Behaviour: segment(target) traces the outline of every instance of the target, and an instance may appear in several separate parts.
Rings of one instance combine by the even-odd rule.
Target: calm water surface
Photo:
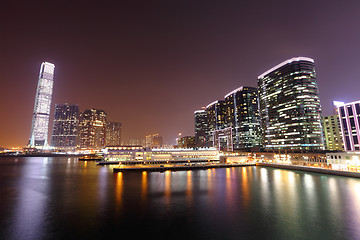
[[[80,162],[75,158],[0,158],[0,239],[104,239],[108,238],[195,239],[360,239],[360,180],[356,179],[260,167],[252,167],[156,173],[134,172],[113,174],[111,166],[98,166],[93,162]]]

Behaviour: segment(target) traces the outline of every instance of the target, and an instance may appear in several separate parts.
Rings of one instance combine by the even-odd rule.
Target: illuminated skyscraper
[[[211,103],[206,107],[207,123],[207,129],[206,140],[209,147],[213,147],[215,142],[216,142],[214,138],[216,134],[215,133],[216,131],[225,129],[226,127],[226,106],[225,101],[221,100],[218,100]]]
[[[106,145],[108,146],[112,145],[111,146],[121,145],[121,123],[115,122],[107,122],[106,131]]]
[[[206,137],[207,131],[207,114],[205,110],[204,109],[202,110],[198,110],[194,112],[195,126],[195,139],[196,147],[208,147]]]
[[[75,148],[76,144],[77,131],[79,120],[79,108],[77,105],[61,104],[56,104],[55,108],[53,125],[52,140],[51,145],[56,148],[61,149],[68,150],[72,150]]]
[[[323,131],[321,121],[321,108],[314,64],[314,59],[303,57],[298,57],[287,60],[264,73],[258,77],[258,81],[259,103],[264,145],[265,149],[288,149],[315,150],[324,149]]]
[[[29,143],[29,147],[43,147],[48,145],[47,139],[48,137],[48,133],[49,119],[51,103],[52,96],[53,86],[54,73],[55,65],[47,62],[42,62],[40,70],[39,77],[36,94],[32,123],[30,138]]]
[[[86,110],[82,113],[80,117],[78,137],[78,144],[80,148],[96,149],[100,149],[106,146],[106,127],[107,123],[106,118],[106,113],[102,110],[90,109],[92,110]]]
[[[226,126],[232,128],[233,141],[234,149],[246,149],[254,147],[260,147],[261,145],[260,119],[258,107],[257,89],[252,87],[246,87],[242,86],[242,87],[236,89],[229,93],[225,96],[226,110]]]

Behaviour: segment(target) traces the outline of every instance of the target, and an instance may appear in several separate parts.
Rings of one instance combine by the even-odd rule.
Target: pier
[[[133,165],[144,164],[142,165],[151,164],[170,164],[189,163],[204,163],[202,164],[209,163],[217,163],[220,161],[218,160],[189,160],[185,159],[187,160],[162,160],[150,161],[136,160],[116,161],[98,161],[97,164],[100,165],[111,165],[115,164],[122,165]]]
[[[202,170],[214,168],[221,168],[240,167],[251,166],[255,166],[255,163],[240,163],[236,164],[201,164],[181,165],[166,166],[164,165],[157,166],[131,167],[124,167],[114,168],[113,171],[116,172],[120,172],[139,171],[145,171],[162,172],[170,170],[171,171],[177,171],[198,170]]]

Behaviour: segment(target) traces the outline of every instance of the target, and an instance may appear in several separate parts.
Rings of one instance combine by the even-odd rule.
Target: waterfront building
[[[345,151],[356,151],[360,150],[360,143],[359,145],[360,139],[360,101],[354,101],[356,102],[344,103],[337,102],[337,104],[339,114],[339,118]]]
[[[322,119],[323,124],[325,141],[326,145],[326,150],[337,151],[343,151],[344,149],[341,128],[338,115],[336,114],[337,115],[332,115],[324,117]]]
[[[201,148],[196,150],[192,149],[157,149],[143,148],[140,146],[107,146],[104,150],[104,159],[107,161],[127,161],[131,162],[138,161],[143,161],[149,163],[161,163],[176,162],[180,163],[197,162],[219,162],[219,151],[214,148]]]
[[[81,113],[79,125],[78,144],[79,148],[94,149],[100,149],[106,146],[106,141],[106,113],[102,110],[90,109],[85,111]]]
[[[146,149],[139,145],[120,145],[116,146],[105,146],[107,147],[103,150],[104,156],[104,160],[111,161],[141,161],[145,159],[149,159],[150,158],[146,156],[149,155],[144,152],[148,149]]]
[[[234,149],[247,149],[255,147],[261,147],[260,117],[258,107],[257,88],[250,87],[246,87],[242,86],[242,87],[236,89],[225,95],[226,115],[226,126],[232,128],[233,146]]]
[[[284,150],[286,151],[282,151],[254,152],[252,154],[251,159],[257,162],[265,162],[269,163],[282,164],[302,166],[322,167],[326,167],[327,164],[326,155],[324,152],[296,152],[290,151]]]
[[[163,143],[163,137],[158,134],[151,134],[153,135],[149,135],[145,137],[145,147],[152,148],[158,148],[162,147]]]
[[[196,147],[209,147],[207,140],[208,125],[207,121],[207,115],[206,110],[202,109],[203,110],[198,110],[194,112],[195,126],[195,141]]]
[[[207,123],[207,129],[206,140],[209,146],[213,147],[214,145],[214,132],[217,130],[224,129],[226,126],[225,122],[226,120],[226,106],[225,101],[221,100],[218,100],[211,103],[206,107]]]
[[[78,105],[60,104],[56,104],[55,107],[52,136],[51,145],[57,149],[66,149],[71,150],[75,149],[76,145],[76,141],[79,119],[79,109]]]
[[[315,69],[313,59],[304,57],[297,57],[285,61],[265,72],[258,77],[258,89],[260,113],[261,125],[262,129],[263,145],[265,149],[287,149],[310,150],[319,150],[324,149],[323,131],[321,121],[321,109]]]
[[[327,162],[327,166],[334,170],[355,171],[360,172],[360,153],[358,152],[337,152],[335,153],[326,153]]]
[[[178,148],[194,148],[196,147],[195,136],[186,136],[178,138]]]
[[[121,145],[121,123],[115,122],[107,122],[106,127],[106,145]]]
[[[31,132],[29,142],[29,147],[38,147],[40,148],[48,146],[48,133],[50,112],[52,96],[53,88],[54,75],[55,65],[44,61],[41,65],[36,93],[32,122]]]

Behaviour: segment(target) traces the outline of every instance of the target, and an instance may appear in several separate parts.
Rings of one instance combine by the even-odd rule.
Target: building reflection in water
[[[171,171],[167,170],[169,171],[165,171],[165,182],[164,189],[165,199],[168,205],[170,203],[171,195]]]
[[[104,205],[107,199],[108,185],[108,169],[106,168],[102,168],[100,169],[99,169],[97,189],[98,195],[98,207],[100,207]]]
[[[249,175],[248,171],[251,169],[243,167],[241,170],[241,177],[242,175],[241,182],[241,186],[243,194],[243,207],[248,208],[250,203],[250,193],[249,184],[250,184],[248,176]]]
[[[4,204],[2,212],[2,231],[8,233],[4,239],[51,239],[53,233],[60,234],[59,239],[65,239],[75,232],[79,234],[79,239],[93,238],[91,230],[99,231],[115,230],[110,234],[128,230],[124,226],[140,225],[150,231],[155,228],[164,231],[173,226],[172,232],[181,229],[190,231],[195,229],[200,231],[198,236],[209,234],[206,238],[231,239],[240,231],[243,237],[256,236],[260,239],[268,238],[275,239],[360,239],[360,180],[356,179],[261,167],[244,167],[200,170],[196,171],[136,172],[113,173],[109,167],[99,167],[93,162],[80,162],[67,159],[44,159],[30,158],[25,161],[15,159],[2,167],[14,170],[12,184],[2,184]],[[0,177],[8,176],[9,171],[2,171]]]
[[[11,228],[9,232],[11,233],[13,239],[43,239],[42,235],[46,227],[45,220],[48,204],[49,186],[48,171],[48,158],[43,158],[41,167],[37,163],[41,158],[27,158],[23,165],[17,189],[19,189],[18,196],[15,203],[13,214],[11,217]]]
[[[236,193],[233,188],[233,183],[231,175],[231,170],[230,168],[226,168],[225,173],[225,194],[226,198],[225,201],[227,206],[226,207],[227,211],[228,209],[228,214],[230,214],[232,210],[231,210],[234,206],[234,194]]]
[[[347,192],[347,198],[350,203],[348,209],[347,209],[349,217],[351,222],[353,222],[357,229],[356,230],[360,228],[360,181],[356,179],[351,179],[350,183],[350,187],[348,191]],[[360,239],[360,234],[359,231],[357,237],[356,239]],[[353,231],[355,230],[354,228]]]
[[[193,190],[192,192],[193,185],[192,187],[193,182],[192,175],[192,171],[188,170],[190,171],[187,171],[187,175],[186,188],[186,193],[187,203],[190,204],[192,203],[193,195]]]
[[[258,220],[259,224],[271,221],[276,227],[279,235],[288,237],[297,236],[304,237],[304,230],[316,226],[331,233],[333,229],[323,226],[332,226],[338,232],[344,231],[344,226],[336,222],[346,218],[347,224],[352,227],[360,225],[360,181],[356,179],[338,178],[331,176],[321,176],[314,174],[276,169],[257,167],[243,167],[241,168],[211,169],[200,171],[181,171],[177,172],[167,171],[163,173],[153,172],[144,172],[127,177],[126,180],[133,181],[131,192],[132,196],[138,191],[141,205],[147,209],[155,209],[158,214],[170,214],[177,209],[182,209],[183,213],[191,216],[193,209],[198,200],[202,199],[201,205],[196,205],[200,212],[204,209],[212,209],[214,214],[223,213],[229,221],[236,220],[247,221],[250,217]],[[116,184],[115,193],[118,209],[122,208],[123,198],[129,198],[123,194],[124,188],[123,175],[128,173],[115,173]],[[357,229],[351,229],[351,235],[360,233]],[[344,202],[348,202],[348,207],[343,209]],[[312,235],[318,237],[320,230]],[[323,219],[323,215],[328,217]]]
[[[146,171],[143,171],[142,173],[142,177],[141,180],[142,178],[141,182],[142,180],[141,187],[141,198],[143,203],[146,203],[148,191],[147,188],[148,190],[148,175]]]
[[[120,212],[122,207],[123,193],[123,174],[122,172],[118,172],[114,174],[115,184],[115,190],[116,206],[117,212]]]

